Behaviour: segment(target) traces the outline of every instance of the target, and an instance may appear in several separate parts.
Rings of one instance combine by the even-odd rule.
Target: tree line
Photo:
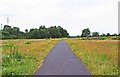
[[[107,33],[107,34],[102,33],[101,36],[99,32],[91,32],[89,28],[85,28],[87,29],[83,29],[82,32],[81,36],[76,36],[78,37],[82,37],[83,40],[91,40],[98,39],[103,40],[107,39],[120,40],[120,33],[118,34],[114,33],[114,34]]]
[[[107,33],[107,34],[102,33],[101,36],[99,32],[91,32],[89,28],[85,28],[87,29],[83,29],[82,32],[81,37],[92,37],[105,36],[120,36],[120,32],[119,34],[114,33],[114,34]]]
[[[52,26],[48,28],[45,27],[45,25],[42,25],[38,28],[40,29],[35,28],[29,29],[31,30],[25,29],[25,32],[20,31],[19,27],[12,27],[8,25],[5,25],[3,29],[4,30],[0,30],[0,35],[1,39],[19,39],[17,38],[22,39],[22,38],[25,39],[36,39],[51,38],[57,38],[68,37],[69,35],[69,34],[66,29],[65,29],[60,26],[56,27],[58,26]]]
[[[69,34],[66,29],[65,29],[60,26],[56,27],[58,26],[53,26],[46,28],[45,25],[42,25],[38,28],[33,28],[29,30],[27,29],[25,29],[25,32],[21,31],[20,31],[19,27],[12,27],[8,25],[4,25],[4,27],[1,31],[0,29],[0,38],[3,39],[37,39],[52,38],[62,38],[66,37],[70,38],[79,37],[87,37],[88,40],[90,36],[91,37],[100,37],[98,38],[103,37],[116,36],[120,36],[120,32],[119,34],[115,34],[117,33],[111,35],[110,33],[104,34],[104,33],[100,35],[99,32],[91,32],[89,28],[83,29],[82,32],[81,36],[69,36]]]

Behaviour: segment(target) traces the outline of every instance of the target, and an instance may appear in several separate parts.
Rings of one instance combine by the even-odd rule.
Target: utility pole
[[[7,18],[7,25],[9,25],[9,18]]]
[[[1,31],[2,29],[2,23],[1,25]]]

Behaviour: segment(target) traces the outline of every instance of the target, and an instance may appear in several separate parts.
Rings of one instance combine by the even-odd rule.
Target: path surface
[[[70,48],[66,43],[65,41],[59,41],[57,44],[48,55],[45,59],[45,61],[44,61],[42,66],[33,74],[35,75],[91,75],[90,73],[86,68],[76,57],[72,52]]]

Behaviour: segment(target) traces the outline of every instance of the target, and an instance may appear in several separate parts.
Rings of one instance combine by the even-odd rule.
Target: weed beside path
[[[42,62],[46,56],[57,42],[59,40],[53,39],[20,39],[18,40],[5,40],[1,41],[2,43],[2,47],[1,45],[2,51],[2,74],[5,75],[31,75],[38,67],[42,65]]]
[[[68,39],[66,40],[69,45],[71,48],[73,52],[78,58],[78,59],[84,63],[93,75],[118,75],[118,41],[116,40],[117,41],[113,40],[86,40],[72,39]]]

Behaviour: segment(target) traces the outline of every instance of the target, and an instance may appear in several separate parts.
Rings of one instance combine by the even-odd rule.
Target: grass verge
[[[90,72],[94,75],[118,75],[118,41],[116,40],[117,41],[113,40],[88,40],[72,39],[68,39],[66,40],[69,45],[71,48],[73,52],[78,58],[81,61],[86,65]]]
[[[29,75],[33,74],[36,69],[43,64],[42,63],[42,62],[46,56],[57,42],[59,40],[55,39],[20,39],[16,40],[3,40],[2,43],[2,75]]]

